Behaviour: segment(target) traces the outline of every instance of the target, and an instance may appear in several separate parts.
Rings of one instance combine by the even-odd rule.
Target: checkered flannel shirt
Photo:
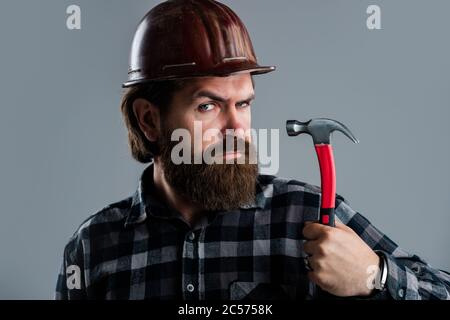
[[[133,196],[108,206],[91,216],[78,228],[65,247],[62,266],[57,281],[55,299],[160,299],[205,300],[272,299],[318,299],[331,297],[308,279],[304,259],[302,228],[305,221],[317,221],[319,216],[320,198],[320,188],[295,180],[289,180],[267,175],[259,175],[257,181],[257,192],[255,202],[232,211],[207,213],[195,226],[189,226],[179,213],[165,205],[156,196],[153,181],[153,165],[149,165],[140,178],[139,188]],[[404,251],[360,214],[352,209],[344,198],[338,195],[336,201],[336,218],[354,230],[372,249],[385,256],[388,268],[387,282],[384,290],[375,292],[369,299],[450,299],[450,275],[443,271],[435,269],[416,255]]]

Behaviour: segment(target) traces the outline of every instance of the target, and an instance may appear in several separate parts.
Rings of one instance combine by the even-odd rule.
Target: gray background
[[[314,0],[302,1],[226,0],[241,17],[250,31],[260,63],[278,65],[278,71],[256,79],[256,99],[253,110],[254,128],[280,128],[281,146],[280,175],[319,184],[319,173],[310,138],[287,138],[284,127],[285,120],[292,118],[302,120],[322,116],[339,119],[350,126],[362,143],[356,146],[338,133],[334,138],[339,193],[345,196],[353,207],[362,213],[401,246],[420,255],[436,267],[450,270],[449,235],[450,145],[449,113],[450,95],[449,84],[450,54],[448,16],[450,1]],[[107,204],[125,198],[135,190],[142,167],[131,159],[119,108],[122,90],[120,85],[126,76],[130,43],[137,22],[157,1],[82,0],[76,1],[46,0],[42,1],[2,0],[0,6],[0,142],[1,150],[0,183],[1,220],[0,227],[0,298],[48,299],[52,297],[64,245],[83,219]],[[382,30],[369,31],[366,27],[366,9],[369,4],[379,4],[382,9]],[[81,5],[82,30],[69,32],[66,27],[66,7],[71,4]]]

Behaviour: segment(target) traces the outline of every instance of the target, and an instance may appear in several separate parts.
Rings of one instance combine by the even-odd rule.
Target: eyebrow
[[[225,102],[228,100],[212,92],[207,90],[200,90],[193,95],[193,99],[196,99],[201,97],[205,97],[221,102]],[[241,104],[242,103],[251,101],[255,99],[255,94],[253,93],[246,99],[244,99],[237,102],[237,104]]]

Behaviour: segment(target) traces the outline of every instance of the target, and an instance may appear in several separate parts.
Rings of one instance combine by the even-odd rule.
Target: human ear
[[[139,98],[133,102],[132,107],[135,116],[138,124],[141,130],[149,141],[153,142],[157,141],[158,137],[160,133],[160,116],[159,109],[154,105],[147,100]]]

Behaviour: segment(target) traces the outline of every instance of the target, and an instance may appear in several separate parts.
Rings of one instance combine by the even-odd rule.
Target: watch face
[[[374,280],[374,288],[378,290],[383,290],[384,288],[387,276],[387,265],[386,260],[384,254],[378,251],[375,251],[377,255],[378,255],[380,259],[377,274]]]
[[[387,264],[385,256],[382,253],[378,252],[377,253],[380,258],[379,271],[379,275],[377,278],[377,289],[382,290],[384,289],[386,280],[387,278]]]

